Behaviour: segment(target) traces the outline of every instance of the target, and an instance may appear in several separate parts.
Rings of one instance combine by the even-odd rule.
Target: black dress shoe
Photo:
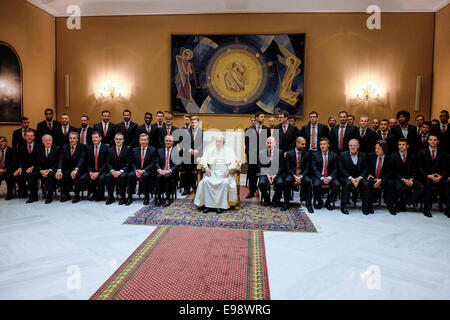
[[[36,198],[29,198],[26,202],[27,204],[32,203],[38,201],[38,199]]]
[[[253,193],[249,193],[245,198],[245,199],[249,199],[254,197],[256,195]]]
[[[367,212],[370,214],[374,214],[374,210],[372,205],[369,205],[368,209],[367,207]]]
[[[72,203],[78,203],[80,200],[79,196],[74,196],[73,200],[72,198]]]
[[[62,195],[60,201],[61,202],[65,202],[71,200],[71,199],[70,195]]]
[[[368,215],[369,213],[369,211],[367,207],[363,205],[362,210],[362,211],[364,215]]]
[[[5,199],[6,201],[10,200],[14,198],[15,197],[11,195],[7,195]]]
[[[285,211],[288,210],[289,206],[288,204],[283,204],[281,207],[281,211]]]
[[[318,201],[314,207],[316,209],[320,210],[323,206],[323,201],[320,201],[319,203]]]
[[[330,210],[334,210],[334,205],[332,203],[328,202],[327,203],[326,201],[325,206],[326,209],[332,211]]]
[[[396,210],[392,207],[388,207],[388,210],[391,215],[396,215],[397,214]]]
[[[143,202],[143,205],[148,205],[149,203],[149,198],[146,197]]]
[[[308,205],[307,206],[307,211],[310,213],[314,213],[314,210],[311,204],[310,204]]]
[[[92,194],[88,196],[88,200],[90,201],[94,201],[96,198],[95,194]]]
[[[217,214],[221,214],[222,213],[222,209],[218,208],[217,207],[216,212]]]
[[[190,194],[190,191],[184,191],[182,194],[182,196],[185,196]]]
[[[262,205],[266,207],[270,205],[270,203],[269,198],[268,198],[264,199],[264,200]]]
[[[431,212],[429,208],[425,208],[424,210],[424,214],[426,217],[430,217],[431,219],[432,215]]]
[[[131,205],[133,201],[132,202],[132,198],[128,198],[125,204],[127,206]]]
[[[126,200],[123,198],[122,197],[119,201],[119,205],[122,205],[126,203]]]
[[[210,211],[210,209],[208,208],[204,208],[202,212],[203,213],[209,213]]]
[[[115,199],[113,198],[108,198],[106,202],[106,205],[109,205],[115,202]]]
[[[346,206],[345,205],[341,205],[341,212],[344,214],[348,215],[349,213],[349,212]]]
[[[49,198],[48,197],[45,201],[45,205],[46,204],[52,203],[53,199]]]
[[[167,207],[170,206],[171,202],[169,200],[165,200],[163,204],[163,207]]]

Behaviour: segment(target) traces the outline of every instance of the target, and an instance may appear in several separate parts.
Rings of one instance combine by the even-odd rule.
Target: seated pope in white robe
[[[231,174],[231,171],[236,168],[236,156],[234,150],[225,146],[225,141],[224,136],[218,135],[215,139],[215,145],[204,153],[201,163],[205,171],[202,179],[198,185],[194,202],[196,206],[201,207],[205,206],[204,213],[208,212],[212,209],[216,209],[217,213],[221,213],[222,210],[230,207],[228,202],[235,202],[237,198],[236,182],[234,174]]]

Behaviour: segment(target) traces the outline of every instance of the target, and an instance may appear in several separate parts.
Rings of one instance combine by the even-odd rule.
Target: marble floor
[[[323,209],[309,215],[319,232],[315,233],[264,232],[265,239],[271,299],[450,299],[450,219],[438,211],[433,211],[433,218],[425,218],[422,213],[412,211],[392,216],[384,209],[377,209],[373,215],[364,216],[359,209],[351,209],[348,216],[342,215],[338,209],[332,212]],[[142,200],[135,201],[130,207],[85,201],[76,204],[55,202],[46,206],[42,201],[26,205],[22,198],[4,202],[4,185],[0,191],[0,299],[88,299],[133,251],[155,228],[150,226],[121,225],[124,220],[142,206]]]

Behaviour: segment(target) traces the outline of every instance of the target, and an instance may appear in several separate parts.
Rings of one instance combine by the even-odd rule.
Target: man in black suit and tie
[[[173,114],[169,113],[166,113],[165,118],[165,122],[162,126],[162,127],[158,129],[158,134],[159,148],[164,147],[165,145],[164,138],[168,135],[173,136],[174,132],[174,131],[178,129],[177,127],[173,126]],[[180,141],[174,141],[174,145],[175,145]]]
[[[127,109],[126,108],[123,112],[123,119],[124,121],[117,124],[116,125],[116,132],[121,132],[124,134],[125,142],[124,140],[124,145],[128,146],[133,149],[137,140],[138,125],[135,122],[131,121],[131,111]]]
[[[157,150],[157,156],[155,166],[157,174],[156,179],[157,186],[158,190],[158,194],[156,202],[156,206],[162,206],[166,207],[171,204],[170,199],[170,193],[171,189],[175,188],[174,184],[175,180],[178,175],[178,168],[179,164],[174,163],[174,155],[180,150],[174,145],[174,141],[172,135],[168,135],[164,137],[164,147]],[[165,193],[165,200],[163,203],[162,196]]]
[[[359,143],[357,139],[351,139],[349,142],[349,150],[343,152],[339,155],[338,162],[339,174],[341,178],[342,193],[341,196],[341,212],[344,214],[349,214],[348,210],[346,206],[349,201],[349,197],[352,187],[359,189],[362,201],[362,210],[364,214],[368,214],[368,205],[369,199],[368,182],[366,179],[368,171],[367,155],[365,153],[359,152]]]
[[[62,147],[64,145],[69,144],[69,133],[72,132],[78,132],[78,130],[74,127],[70,125],[70,119],[68,114],[65,113],[61,115],[61,124],[56,133],[56,137],[55,144]]]
[[[45,120],[37,124],[37,128],[36,133],[37,131],[36,140],[39,144],[40,143],[42,136],[46,134],[50,134],[55,142],[57,138],[58,129],[61,125],[61,123],[53,119],[54,114],[52,109],[51,108],[47,108],[44,113],[45,115]]]
[[[156,124],[152,124],[152,115],[150,112],[146,112],[144,116],[144,124],[140,125],[138,128],[138,134],[137,138],[138,140],[140,135],[140,134],[144,133],[148,135],[149,137],[149,145],[157,149],[159,147],[158,136],[158,128]],[[137,140],[136,145],[139,145],[139,141]]]
[[[158,130],[159,129],[164,125],[164,112],[162,111],[158,111],[156,114],[156,119],[155,126]]]
[[[450,130],[448,122],[449,120],[449,114],[448,110],[442,110],[440,113],[439,119],[439,123],[435,125],[432,126],[432,131],[439,136],[439,147],[445,149],[443,150],[450,154]]]
[[[7,188],[7,192],[5,200],[9,200],[14,198],[14,171],[16,170],[17,164],[15,151],[11,148],[7,146],[7,138],[4,136],[0,136],[0,185],[3,180],[7,181],[6,182]]]
[[[13,149],[18,150],[21,145],[25,144],[25,140],[24,139],[26,130],[28,130],[29,129],[35,131],[29,127],[30,121],[28,117],[21,117],[21,128],[18,129],[13,132],[12,141],[12,147]]]
[[[184,117],[184,123],[183,127],[180,128],[183,129],[184,129],[188,131],[190,130],[191,120],[191,116],[189,114],[185,114]]]
[[[42,184],[46,185],[45,192],[45,203],[48,204],[52,202],[56,184],[55,175],[58,169],[61,153],[61,149],[59,146],[53,145],[53,139],[48,133],[42,137],[43,148],[40,148],[37,157],[37,162],[36,167]]]
[[[370,153],[374,151],[376,141],[376,133],[372,130],[369,127],[369,117],[364,115],[360,117],[360,126],[356,131],[356,138],[359,142],[360,143],[360,147],[359,151],[362,152],[366,153]]]
[[[197,163],[197,158],[203,156],[203,130],[199,126],[199,118],[196,116],[192,116],[189,131],[190,135],[190,139],[182,142],[183,148],[183,152],[187,152],[190,156],[190,163],[183,163],[182,165],[184,173],[181,175],[181,179],[184,191],[181,195],[187,195],[190,193],[191,187],[195,185],[195,181],[196,176],[194,174]]]
[[[340,185],[338,177],[338,172],[337,163],[338,155],[334,152],[329,150],[330,145],[329,138],[324,137],[319,140],[319,151],[312,154],[311,168],[312,172],[312,179],[314,191],[314,197],[316,204],[316,209],[321,209],[323,206],[323,201],[321,195],[321,185],[329,185],[331,190],[329,195],[325,203],[325,207],[329,210],[333,210],[334,206],[339,190]]]
[[[131,148],[123,144],[125,139],[123,133],[117,132],[115,135],[114,140],[115,144],[109,147],[107,155],[107,172],[105,176],[105,182],[108,193],[108,198],[106,202],[106,206],[114,202],[114,191],[115,181],[118,180],[120,188],[120,196],[119,205],[122,205],[126,203],[126,198],[127,176],[130,169],[130,157]]]
[[[348,113],[345,111],[341,111],[339,114],[339,124],[332,127],[330,133],[329,139],[331,142],[331,148],[334,152],[339,154],[340,152],[348,150],[348,144],[350,140],[356,138],[357,134],[357,128],[347,123],[348,117]]]
[[[87,115],[84,115],[80,117],[81,126],[78,130],[78,131],[80,138],[80,144],[84,145],[89,146],[93,144],[92,139],[92,133],[93,129],[89,126],[89,119]]]
[[[258,185],[263,203],[263,206],[268,206],[270,202],[268,191],[271,185],[274,185],[275,193],[272,199],[271,203],[273,207],[280,206],[280,201],[283,189],[284,180],[282,175],[284,171],[283,164],[284,166],[284,157],[282,151],[276,148],[276,142],[274,137],[268,137],[266,141],[266,148],[259,152],[259,161],[260,173]]]
[[[248,167],[248,171],[247,173],[249,181],[249,192],[245,199],[254,198],[257,187],[257,176],[259,168],[258,166],[259,158],[258,160],[259,153],[263,147],[263,143],[268,139],[266,138],[270,136],[270,132],[269,128],[263,125],[265,116],[263,112],[258,111],[255,115],[255,124],[245,130],[245,151],[247,159]]]
[[[102,122],[98,123],[94,125],[93,129],[101,133],[102,137],[102,143],[104,143],[110,146],[114,146],[114,139],[116,131],[116,126],[112,123],[110,121],[111,112],[107,110],[103,110],[101,114],[102,114]]]
[[[396,149],[395,144],[396,144],[396,140],[389,128],[389,121],[388,119],[384,119],[380,121],[380,127],[377,133],[376,134],[376,139],[377,141],[382,140],[388,143],[388,150],[389,154],[393,153]]]
[[[433,133],[428,136],[428,147],[419,151],[417,155],[418,175],[424,185],[424,215],[427,217],[432,217],[430,208],[431,208],[433,190],[433,186],[438,186],[439,192],[443,198],[445,198],[444,189],[444,181],[443,179],[446,175],[446,169],[447,153],[442,149],[438,149],[437,146],[439,142],[438,136]]]
[[[34,131],[28,129],[25,133],[25,139],[26,143],[24,145],[20,146],[17,152],[18,168],[14,173],[15,180],[19,185],[21,196],[26,197],[28,188],[29,199],[25,203],[30,203],[38,201],[37,180],[38,180],[37,159],[42,145],[35,142]]]
[[[133,149],[130,155],[131,170],[130,171],[127,178],[128,182],[128,199],[126,205],[130,205],[132,202],[132,197],[135,192],[137,179],[140,179],[143,185],[144,199],[144,205],[149,205],[149,195],[151,188],[151,181],[155,178],[154,169],[156,158],[156,149],[149,145],[149,136],[145,133],[141,133],[139,137],[139,146]]]
[[[417,129],[415,126],[408,124],[410,118],[410,114],[407,110],[402,110],[397,113],[397,118],[399,125],[392,128],[391,130],[397,142],[402,137],[408,140],[409,148],[411,152],[417,152]]]
[[[55,175],[56,180],[60,181],[61,191],[61,202],[69,201],[71,198],[69,193],[73,186],[74,196],[71,203],[76,203],[80,201],[80,191],[87,186],[89,178],[86,169],[86,152],[87,146],[79,144],[79,136],[77,132],[69,132],[69,144],[63,145],[61,149],[61,155],[57,171]]]
[[[319,150],[319,142],[323,137],[328,137],[329,133],[328,127],[324,124],[318,123],[318,114],[316,111],[312,111],[309,115],[310,120],[308,124],[302,127],[300,131],[300,136],[304,137],[306,141],[306,149],[313,152]]]
[[[408,141],[404,138],[400,138],[398,142],[398,152],[391,153],[391,158],[393,165],[393,176],[396,192],[396,211],[401,212],[406,210],[406,204],[411,205],[418,202],[422,198],[424,190],[423,189],[423,185],[418,178],[417,171],[417,167],[418,165],[416,155],[408,151],[409,146]],[[410,194],[407,198],[401,188],[406,187],[410,190]]]
[[[374,197],[377,188],[382,187],[384,190],[384,198],[387,205],[387,208],[391,215],[396,215],[395,200],[395,192],[394,181],[392,180],[393,170],[393,163],[390,157],[387,156],[388,146],[386,142],[382,140],[376,142],[375,147],[375,152],[368,154],[368,178],[367,176],[369,195],[369,200],[367,213],[374,213],[373,207]]]
[[[310,168],[310,160],[311,158],[310,153],[305,150],[306,144],[306,140],[302,137],[298,137],[296,140],[296,148],[287,152],[285,159],[285,173],[286,171],[284,194],[284,203],[280,210],[284,211],[289,208],[290,193],[293,187],[297,186],[305,189],[306,203],[307,209],[310,214],[314,212],[312,205],[312,189],[311,180],[309,176]]]
[[[87,160],[86,165],[89,178],[88,191],[88,195],[89,201],[102,201],[104,197],[104,179],[107,172],[107,158],[109,145],[102,143],[102,136],[100,132],[94,130],[91,136],[92,140],[92,144],[87,149]]]
[[[417,132],[417,136],[420,136],[423,123],[425,122],[425,117],[423,115],[419,114],[420,115],[417,115],[415,119],[416,123]]]
[[[280,112],[279,117],[280,124],[276,125],[274,132],[276,141],[279,148],[284,154],[288,151],[295,148],[296,144],[297,133],[297,127],[291,125],[288,121],[288,116],[289,116],[288,112],[284,110]]]
[[[420,133],[417,138],[417,150],[420,150],[424,148],[428,147],[428,137],[431,132],[431,122],[427,121],[424,121],[422,124],[421,128]]]

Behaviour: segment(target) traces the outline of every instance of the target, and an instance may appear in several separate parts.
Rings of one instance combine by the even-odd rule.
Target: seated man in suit
[[[329,133],[327,126],[318,122],[318,114],[316,111],[312,111],[309,115],[310,120],[308,124],[302,127],[299,135],[306,139],[306,150],[311,151],[317,151],[319,148],[319,142],[323,137],[328,137]]]
[[[37,180],[38,182],[38,172],[36,167],[37,163],[37,156],[42,145],[35,142],[34,131],[28,129],[25,133],[25,144],[19,147],[17,152],[18,168],[14,173],[15,180],[19,185],[19,190],[22,197],[26,197],[28,188],[29,199],[25,203],[30,203],[38,201]]]
[[[395,185],[396,195],[396,211],[401,212],[406,210],[406,204],[411,205],[418,202],[422,198],[424,190],[423,189],[423,185],[418,178],[417,173],[417,162],[416,155],[408,151],[409,145],[407,139],[401,137],[398,141],[398,150],[400,151],[391,154],[391,158],[393,163],[393,177]],[[410,194],[407,198],[401,189],[406,186],[410,192]]]
[[[340,152],[348,150],[348,144],[351,139],[356,138],[357,132],[357,128],[347,123],[348,117],[348,113],[345,111],[341,111],[339,114],[339,124],[332,127],[330,131],[329,138],[331,144],[331,148],[334,152],[339,154]]]
[[[420,150],[424,148],[428,147],[428,137],[431,132],[431,122],[427,121],[424,121],[422,124],[420,132],[417,139],[417,150]]]
[[[89,126],[89,119],[87,115],[84,115],[80,117],[81,126],[78,130],[78,131],[80,138],[80,144],[86,145],[88,146],[92,145],[92,133],[93,129]]]
[[[284,203],[280,210],[284,211],[289,208],[289,204],[291,189],[297,186],[305,189],[306,204],[309,214],[314,212],[312,205],[312,189],[311,180],[309,176],[310,168],[310,153],[305,150],[306,144],[306,140],[302,137],[298,137],[296,140],[296,148],[287,152],[285,159],[285,171],[286,175],[284,193]]]
[[[61,203],[71,199],[69,192],[74,186],[74,196],[71,203],[76,203],[80,201],[80,191],[87,186],[88,180],[89,178],[86,169],[86,146],[79,144],[79,137],[78,132],[69,132],[69,144],[62,146],[60,160],[55,177],[60,182],[61,188]]]
[[[189,129],[190,138],[189,141],[182,141],[184,152],[190,153],[190,163],[183,163],[182,165],[184,173],[181,177],[183,188],[184,190],[182,195],[187,195],[190,193],[191,187],[195,185],[195,181],[193,180],[197,177],[192,173],[196,171],[195,170],[197,163],[197,158],[203,156],[203,130],[199,126],[199,118],[196,116],[191,116],[191,123]]]
[[[46,199],[45,203],[48,204],[52,202],[56,184],[55,175],[58,169],[59,162],[61,153],[61,149],[59,146],[53,145],[53,139],[51,135],[45,134],[42,138],[42,143],[44,147],[40,149],[37,158],[37,164],[36,166],[42,183],[46,185],[45,191],[45,195]]]
[[[108,110],[103,110],[101,114],[102,116],[102,120],[100,123],[94,124],[94,125],[93,129],[101,133],[102,137],[102,143],[104,143],[110,146],[113,146],[115,142],[114,141],[116,130],[116,126],[112,123],[110,121],[111,112]]]
[[[25,140],[24,139],[26,130],[30,129],[29,125],[31,120],[27,117],[21,117],[21,128],[18,129],[13,132],[12,144],[12,148],[16,150],[18,150],[21,145],[25,144]]]
[[[139,146],[134,148],[130,154],[131,171],[128,174],[128,199],[126,205],[130,205],[132,202],[132,197],[135,192],[137,179],[140,179],[143,185],[144,199],[144,205],[149,205],[149,195],[151,188],[151,182],[154,178],[154,170],[156,158],[156,149],[149,145],[149,136],[145,133],[141,133],[139,137]]]
[[[321,209],[323,205],[323,201],[321,195],[321,185],[329,185],[331,190],[324,206],[329,210],[333,210],[334,206],[333,204],[336,200],[340,186],[338,175],[337,161],[338,155],[334,152],[329,150],[330,144],[328,138],[325,137],[320,139],[319,143],[320,151],[312,154],[312,160],[311,165],[313,186],[314,190],[314,197],[316,204],[316,209]]]
[[[369,127],[369,117],[364,115],[360,117],[360,127],[357,129],[356,134],[356,140],[357,138],[360,144],[360,148],[359,150],[360,152],[369,153],[374,151],[375,144],[377,140],[376,137],[376,133],[372,130]]]
[[[116,132],[122,132],[124,135],[124,145],[131,147],[129,148],[134,148],[136,141],[137,143],[137,138],[138,126],[135,122],[131,121],[131,111],[127,109],[126,108],[123,112],[123,121],[117,124],[116,125]]]
[[[365,215],[368,211],[369,194],[368,191],[368,181],[365,179],[368,171],[367,164],[367,157],[365,153],[359,152],[359,143],[357,139],[351,139],[349,142],[349,151],[342,152],[339,156],[338,161],[338,165],[342,188],[341,201],[341,212],[344,214],[349,214],[348,210],[346,206],[349,202],[349,196],[353,187],[359,189],[362,200],[362,210]]]
[[[105,205],[109,205],[115,201],[114,194],[115,181],[119,181],[120,195],[119,205],[122,205],[126,203],[126,198],[127,176],[130,169],[130,156],[131,148],[123,144],[125,140],[123,132],[116,132],[114,139],[115,144],[109,147],[107,155],[107,172],[105,176],[105,182],[108,193],[108,198]]]
[[[283,171],[284,157],[282,151],[276,148],[276,142],[274,137],[268,137],[266,141],[266,148],[259,152],[259,161],[260,173],[258,185],[263,202],[263,206],[268,206],[270,201],[268,192],[270,185],[274,185],[275,193],[272,199],[272,206],[275,207],[280,205],[280,201],[283,189],[284,180],[282,175]]]
[[[89,201],[102,201],[104,197],[104,179],[107,172],[107,158],[109,145],[102,143],[102,136],[100,132],[93,130],[91,136],[92,140],[92,144],[88,147],[87,152],[87,160],[86,164],[87,170],[89,176],[88,193],[88,197]]]
[[[173,190],[176,178],[178,175],[178,170],[179,164],[174,161],[177,157],[176,153],[180,151],[177,146],[174,146],[174,138],[170,135],[166,135],[164,138],[164,147],[157,150],[157,155],[155,164],[156,172],[157,172],[156,181],[158,190],[158,194],[156,202],[156,206],[161,206],[168,207],[171,203],[170,196],[171,190]],[[165,193],[165,199],[163,203],[162,197]],[[162,127],[163,128],[159,130],[164,130],[166,128]]]
[[[427,217],[432,217],[430,207],[431,209],[433,190],[433,186],[438,186],[440,195],[445,199],[444,190],[444,182],[443,178],[446,176],[447,156],[446,152],[442,149],[438,149],[437,146],[439,142],[438,136],[433,133],[428,136],[428,147],[419,151],[417,155],[417,162],[419,178],[424,185],[424,215]]]
[[[14,198],[14,177],[13,175],[17,165],[16,162],[16,156],[15,151],[11,148],[7,146],[7,138],[4,136],[0,136],[0,185],[3,180],[7,181],[6,182],[7,188],[7,192],[5,200],[9,200]]]
[[[51,108],[47,108],[44,112],[45,116],[45,120],[37,124],[36,135],[36,142],[40,143],[42,136],[46,134],[50,134],[53,138],[54,141],[57,141],[58,128],[61,126],[61,123],[53,119],[54,114],[52,109]]]
[[[62,147],[64,145],[69,144],[69,135],[67,135],[71,132],[78,132],[78,130],[74,127],[70,125],[70,119],[68,114],[65,113],[61,115],[61,125],[56,132],[56,137],[55,142],[54,144]]]
[[[392,179],[393,169],[393,164],[391,158],[387,156],[388,148],[387,142],[380,140],[375,143],[375,152],[368,155],[368,176],[367,178],[369,190],[369,200],[367,213],[374,213],[373,206],[375,189],[381,186],[384,190],[384,198],[387,205],[387,208],[391,215],[396,215],[395,200],[395,192],[394,183]]]

